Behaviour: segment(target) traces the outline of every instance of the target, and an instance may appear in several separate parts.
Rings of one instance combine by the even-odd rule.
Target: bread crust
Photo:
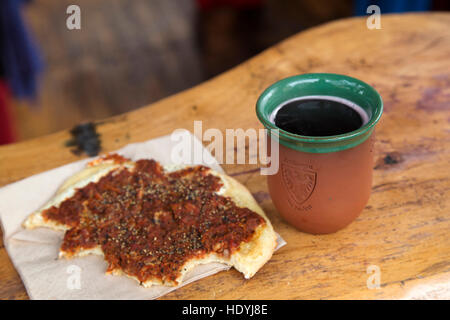
[[[176,285],[182,282],[186,274],[200,264],[215,262],[223,263],[232,266],[243,274],[249,280],[271,257],[277,243],[277,237],[269,220],[262,209],[257,203],[247,188],[231,177],[209,169],[209,173],[217,176],[223,181],[223,186],[219,192],[223,196],[231,198],[237,206],[250,209],[262,217],[266,223],[258,227],[250,241],[241,243],[238,249],[227,257],[213,253],[207,254],[200,259],[196,258],[190,259],[183,265],[181,275],[173,282],[162,282],[158,278],[141,282],[134,277],[126,274],[119,269],[112,270],[109,274],[120,275],[125,275],[138,281],[145,287],[149,287],[153,285]],[[100,158],[91,163],[84,169],[66,180],[49,202],[40,209],[29,216],[22,225],[30,230],[38,227],[44,227],[60,231],[69,230],[69,226],[45,219],[42,214],[44,210],[52,206],[57,206],[66,199],[72,196],[77,188],[81,188],[92,182],[96,182],[111,171],[125,167],[130,169],[134,168],[134,162],[128,161],[118,162],[113,159],[104,159]],[[64,258],[81,257],[89,254],[104,255],[100,247],[96,247],[88,249],[81,249],[74,254],[60,250],[59,257]]]

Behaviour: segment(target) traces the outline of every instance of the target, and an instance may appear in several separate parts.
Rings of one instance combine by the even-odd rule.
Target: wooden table
[[[235,270],[220,273],[189,285],[163,297],[170,299],[300,299],[450,297],[450,126],[450,14],[422,14],[382,16],[382,30],[367,30],[365,18],[340,20],[298,34],[222,75],[191,89],[135,111],[99,122],[104,151],[112,151],[132,142],[142,141],[170,133],[177,128],[193,129],[193,120],[203,120],[203,129],[212,128],[260,128],[254,109],[255,101],[264,88],[281,78],[305,72],[330,72],[348,74],[374,85],[382,95],[385,103],[385,112],[377,129],[373,191],[369,203],[357,221],[338,233],[320,236],[309,235],[297,231],[282,221],[271,203],[264,177],[260,176],[256,166],[244,165],[225,165],[225,170],[247,186],[267,213],[275,228],[289,242],[250,280],[246,280]],[[68,130],[21,143],[0,147],[0,186],[79,159],[64,144],[69,138]],[[0,298],[28,298],[23,286],[0,241]],[[379,289],[367,289],[368,266],[379,266],[381,285]]]

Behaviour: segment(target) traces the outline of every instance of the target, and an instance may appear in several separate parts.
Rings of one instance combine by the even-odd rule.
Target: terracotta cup
[[[381,117],[383,106],[381,97],[370,85],[351,77],[335,74],[317,73],[319,74],[306,74],[290,77],[277,82],[265,90],[258,99],[256,108],[257,116],[268,131],[270,137],[275,140],[279,147],[279,168],[277,173],[268,176],[268,187],[272,200],[280,215],[293,226],[302,231],[315,234],[333,233],[347,226],[362,212],[368,201],[371,192],[373,163],[373,134],[375,126]],[[307,96],[327,96],[331,99],[343,99],[360,107],[366,115],[366,123],[356,130],[339,135],[320,137],[295,135],[276,127],[271,116],[276,108],[286,101]]]

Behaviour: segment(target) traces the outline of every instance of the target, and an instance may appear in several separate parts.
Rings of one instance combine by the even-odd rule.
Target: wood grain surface
[[[135,111],[99,122],[104,152],[112,151],[132,142],[142,141],[170,133],[177,128],[193,129],[193,120],[203,120],[203,129],[217,128],[223,131],[227,128],[261,128],[254,111],[255,101],[264,88],[281,78],[307,72],[335,72],[357,77],[375,86],[384,99],[385,112],[377,128],[373,190],[369,203],[359,218],[348,227],[334,234],[317,236],[301,233],[283,222],[275,210],[268,194],[265,180],[254,165],[225,165],[224,169],[248,187],[267,213],[275,228],[289,242],[250,280],[246,280],[235,270],[220,273],[186,286],[164,297],[168,299],[322,299],[450,298],[450,126],[450,13],[381,16],[382,30],[367,30],[365,18],[339,20],[298,34],[220,76],[191,89]],[[0,148],[0,186],[79,159],[64,145],[69,138],[68,130],[54,134]],[[0,241],[0,299],[17,299],[28,298],[23,285]],[[377,265],[381,272],[381,288],[367,289],[367,267]]]

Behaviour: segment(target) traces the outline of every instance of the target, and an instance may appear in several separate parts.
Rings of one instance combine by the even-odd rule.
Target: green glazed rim
[[[383,109],[383,104],[381,96],[373,87],[362,81],[348,76],[338,74],[326,73],[311,73],[289,77],[281,80],[273,84],[264,91],[259,98],[256,104],[256,111],[258,118],[272,136],[278,138],[280,143],[289,148],[300,151],[314,153],[326,153],[344,150],[355,147],[363,142],[370,137],[373,131],[374,127],[380,119]],[[361,107],[366,113],[368,117],[368,122],[358,129],[344,134],[322,137],[304,136],[291,133],[278,128],[270,119],[272,112],[281,104],[289,100],[308,96],[325,96],[343,98]]]

